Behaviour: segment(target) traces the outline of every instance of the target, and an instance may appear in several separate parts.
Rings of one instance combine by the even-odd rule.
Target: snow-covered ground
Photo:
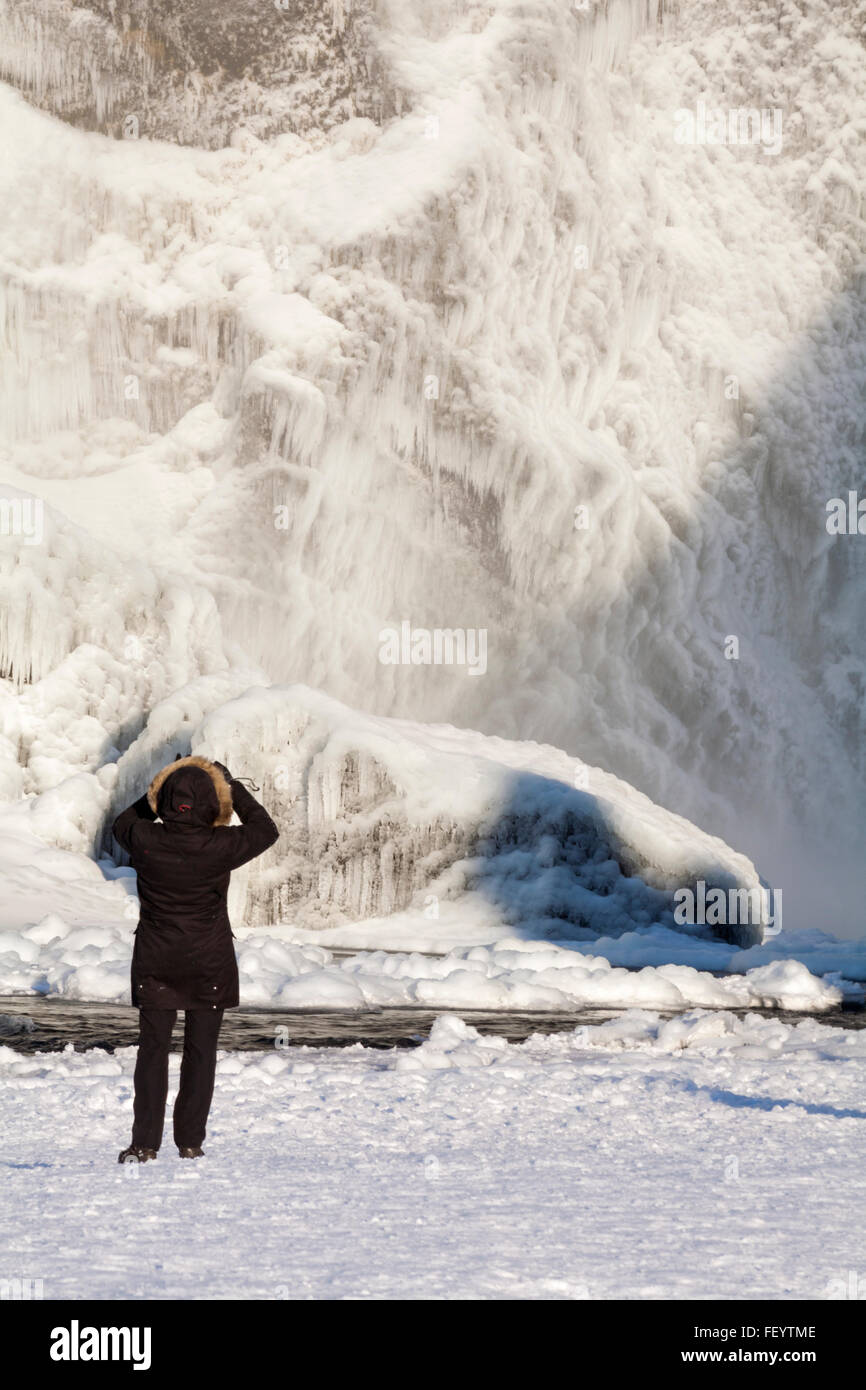
[[[0,1075],[4,1096],[2,1277],[42,1278],[45,1298],[141,1298],[820,1299],[845,1297],[866,1284],[859,1233],[866,1222],[866,1170],[862,1161],[866,1103],[866,1033],[700,1011],[668,1022],[637,1011],[607,1025],[515,1044],[478,1035],[455,1016],[439,1020],[429,1041],[414,1051],[307,1049],[221,1055],[205,1160],[181,1163],[168,1137],[156,1163],[130,1169],[115,1162],[130,1127],[133,1050],[24,1056],[0,1047]]]

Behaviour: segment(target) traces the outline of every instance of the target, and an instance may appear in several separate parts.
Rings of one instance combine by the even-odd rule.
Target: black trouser
[[[207,1118],[213,1094],[218,1036],[223,1016],[223,1009],[205,1008],[185,1011],[184,1041],[179,1088],[173,1110],[173,1129],[175,1142],[179,1148],[200,1146],[205,1138]],[[139,1044],[134,1077],[134,1118],[132,1145],[158,1150],[161,1144],[168,1087],[168,1061],[172,1031],[178,1011],[166,1009],[141,1008]]]

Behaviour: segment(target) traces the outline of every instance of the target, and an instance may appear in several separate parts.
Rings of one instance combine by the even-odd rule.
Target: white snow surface
[[[456,1015],[439,1018],[428,1041],[416,1050],[298,1049],[221,1053],[204,1160],[180,1162],[168,1135],[155,1164],[117,1166],[131,1122],[134,1049],[23,1055],[0,1045],[5,1171],[0,1227],[4,1277],[42,1279],[45,1299],[725,1299],[822,1300],[848,1297],[865,1279],[855,1234],[866,1222],[862,1131],[866,1116],[866,1033],[698,1010],[670,1021],[638,1009],[611,1023],[516,1044],[480,1035]],[[177,1086],[178,1056],[171,1057],[170,1091]]]

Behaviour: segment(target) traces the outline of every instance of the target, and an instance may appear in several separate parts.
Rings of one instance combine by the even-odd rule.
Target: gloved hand
[[[222,772],[228,782],[234,780],[231,774],[225,765],[218,761],[214,761],[214,766]]]

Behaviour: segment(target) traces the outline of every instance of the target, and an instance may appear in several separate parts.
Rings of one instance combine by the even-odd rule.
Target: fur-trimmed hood
[[[147,799],[152,811],[164,821],[197,825],[225,826],[230,823],[233,811],[232,792],[226,777],[214,763],[200,756],[188,756],[180,759],[164,767],[153,779],[148,789]]]

